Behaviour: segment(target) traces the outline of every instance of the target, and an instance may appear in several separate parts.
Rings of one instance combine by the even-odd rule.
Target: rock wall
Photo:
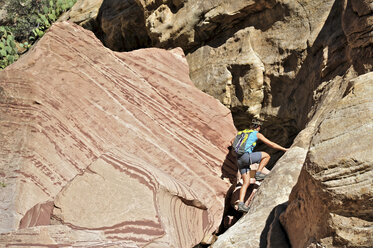
[[[104,17],[97,21],[105,35],[104,44],[113,50],[134,49],[136,42],[124,47],[128,39],[123,38],[129,35],[137,35],[137,41],[149,39],[152,46],[168,48],[173,47],[182,47],[187,54],[187,59],[190,66],[191,79],[198,88],[218,99],[232,110],[236,126],[240,129],[246,126],[253,116],[260,116],[266,120],[266,127],[270,128],[267,134],[278,142],[292,140],[299,131],[304,128],[308,120],[304,113],[308,112],[312,105],[312,95],[309,90],[295,94],[296,89],[304,87],[311,88],[317,87],[306,76],[300,73],[302,66],[307,59],[315,42],[331,11],[334,1],[268,1],[137,1],[137,18],[144,17],[144,23],[132,28],[124,29],[125,22],[118,23],[119,16],[124,18],[123,12],[126,7],[122,4],[121,12],[116,10],[118,5],[116,1],[106,0],[102,12]],[[115,41],[121,45],[115,45],[113,39],[106,39],[116,32]],[[146,32],[138,32],[144,28]],[[281,141],[280,136],[285,138]]]
[[[372,64],[372,39],[368,38],[372,25],[367,24],[372,17],[370,10],[365,16],[356,14],[354,6],[360,4],[367,6],[367,1],[346,1],[334,3],[327,20],[309,52],[312,52],[305,61],[299,73],[299,77],[308,77],[306,82],[313,83],[313,87],[301,85],[294,91],[294,97],[298,98],[305,95],[305,91],[312,91],[312,106],[309,112],[301,118],[311,118],[305,129],[297,135],[289,152],[279,160],[268,178],[262,185],[253,201],[250,211],[214,243],[213,247],[280,247],[371,247],[373,231],[372,226],[372,175],[373,171],[372,160],[368,147],[372,139],[372,112],[373,106],[371,98],[373,75],[370,71]],[[351,39],[352,32],[347,29],[357,23],[364,23],[354,35],[355,39]],[[290,174],[283,167],[294,168],[294,172],[300,173],[299,179],[294,181],[295,174],[288,178],[283,178]],[[285,192],[277,194],[279,186]],[[286,195],[292,190],[288,202]],[[295,156],[291,156],[296,151],[300,152]],[[347,25],[347,15],[350,21]],[[296,186],[292,191],[295,182]]]
[[[373,243],[373,193],[372,189],[373,181],[373,156],[371,152],[371,143],[373,136],[373,102],[371,97],[373,93],[373,73],[371,72],[356,78],[350,81],[342,99],[336,103],[319,125],[312,140],[308,154],[297,184],[290,195],[289,204],[285,213],[280,219],[288,234],[292,247],[315,247],[312,245],[320,245],[328,247],[370,247]]]
[[[327,81],[338,75],[343,75],[352,64],[361,75],[371,62],[371,52],[367,54],[361,53],[358,47],[369,46],[371,38],[367,32],[371,27],[369,15],[364,15],[358,22],[355,8],[362,13],[370,4],[361,0],[347,1],[299,1],[277,0],[243,1],[132,1],[119,2],[112,0],[105,0],[100,10],[97,35],[108,48],[115,50],[130,50],[147,46],[167,48],[181,47],[185,51],[190,70],[190,76],[194,84],[203,91],[215,97],[232,111],[235,125],[238,129],[246,128],[253,117],[259,117],[265,120],[263,134],[281,145],[289,146],[300,131],[304,129],[313,116],[316,102],[313,92],[323,82]],[[270,164],[274,163],[282,154],[270,151],[273,155]],[[349,22],[352,18],[357,21]],[[362,63],[359,58],[364,58]]]
[[[281,144],[290,145],[295,136],[305,127],[312,117],[311,111],[316,102],[313,98],[313,91],[324,81],[328,81],[336,75],[341,75],[353,64],[354,70],[361,74],[371,69],[372,59],[372,51],[362,52],[361,47],[371,47],[371,1],[357,0],[333,1],[299,1],[277,0],[245,1],[152,1],[136,0],[126,1],[104,0],[98,15],[96,35],[112,50],[125,51],[152,46],[166,48],[181,47],[187,55],[191,79],[198,88],[216,98],[231,109],[237,129],[245,128],[254,116],[259,116],[265,120],[265,129],[264,134]]]
[[[362,230],[371,224],[371,218],[350,214],[342,222],[342,217],[328,217],[336,212],[344,217],[352,206],[338,205],[337,210],[314,208],[313,198],[303,197],[309,192],[323,192],[326,186],[318,185],[324,180],[316,178],[305,169],[301,174],[298,186],[289,203],[289,212],[283,220],[290,242],[282,237],[286,234],[278,218],[287,206],[287,199],[304,163],[308,166],[314,137],[320,136],[319,128],[333,113],[342,111],[339,105],[354,80],[361,81],[357,77],[372,70],[372,33],[372,0],[316,1],[199,1],[138,1],[138,5],[143,11],[147,33],[153,46],[169,48],[179,46],[186,52],[192,81],[200,89],[216,98],[231,109],[237,129],[244,128],[253,116],[261,116],[265,121],[263,134],[286,147],[296,137],[291,149],[276,165],[252,203],[250,212],[217,240],[213,247],[235,247],[239,245],[247,247],[300,247],[320,244],[340,246],[366,246],[371,230],[361,231],[344,229],[340,223],[356,223]],[[366,185],[371,182],[365,178],[372,172],[370,157],[356,162],[364,165],[362,171],[364,179],[357,175],[347,177],[362,183],[361,202],[371,195],[365,196]],[[331,161],[318,170],[322,179],[328,174],[339,175],[348,162]],[[331,193],[327,196],[347,204],[358,204],[357,194],[345,191],[341,196]],[[349,121],[340,118],[334,124],[342,127],[350,127]],[[297,198],[306,199],[305,210],[295,208],[300,204]],[[368,114],[358,122],[370,126]],[[333,186],[345,188],[344,181],[340,181]],[[315,217],[326,220],[319,224],[312,221]],[[315,153],[315,159],[325,162],[325,158]],[[329,152],[338,143],[333,143],[323,152]],[[327,197],[323,197],[316,202],[322,203]],[[365,237],[359,242],[353,239],[359,239],[359,235]],[[349,230],[356,233],[348,237]],[[366,75],[367,81],[371,80],[371,75]],[[338,166],[333,169],[325,166]],[[298,221],[296,217],[305,216]],[[338,224],[330,224],[331,220]],[[321,241],[324,237],[329,241]]]
[[[305,129],[300,132],[289,151],[277,162],[270,175],[265,179],[255,196],[249,212],[217,239],[212,247],[344,247],[370,247],[373,231],[372,227],[371,190],[373,168],[368,146],[372,137],[371,133],[373,104],[370,96],[373,82],[372,73],[368,73],[357,77],[352,74],[348,74],[344,77],[331,80],[328,85],[323,86],[317,110]]]
[[[186,54],[192,81],[201,90],[215,97],[232,111],[235,124],[238,129],[244,128],[253,116],[259,116],[265,120],[263,132],[268,138],[287,147],[294,141],[290,151],[280,159],[260,188],[252,202],[250,211],[216,241],[213,247],[316,247],[370,247],[372,233],[371,192],[367,186],[371,186],[372,160],[366,147],[371,139],[371,114],[372,48],[372,14],[373,4],[372,0],[314,1],[265,0],[253,1],[186,1],[178,0],[152,1],[138,0],[126,1],[104,0],[98,13],[95,33],[106,46],[113,50],[124,51],[151,46],[166,48],[181,47]],[[121,242],[128,237],[124,227],[103,229],[95,221],[96,209],[90,213],[81,205],[70,200],[83,198],[75,193],[78,182],[87,182],[95,186],[95,195],[103,195],[106,189],[114,185],[104,180],[106,173],[115,174],[111,167],[125,171],[125,167],[119,161],[137,165],[140,171],[145,170],[132,156],[124,156],[117,147],[127,147],[119,141],[109,149],[101,149],[89,163],[84,163],[85,173],[73,173],[76,181],[66,186],[60,194],[29,204],[28,208],[19,212],[26,217],[8,218],[17,221],[10,226],[45,223],[41,213],[43,209],[48,209],[51,198],[55,207],[48,221],[57,227],[67,219],[71,230],[67,232],[81,238],[85,233],[75,233],[77,226],[100,233],[96,242]],[[203,218],[206,207],[210,221],[208,226],[186,222],[190,226],[197,226],[197,233],[210,233],[220,220],[223,203],[220,197],[220,210],[186,196],[179,201],[162,189],[171,182],[163,173],[164,167],[145,173],[150,176],[145,181],[156,182],[157,196],[184,208],[193,208],[180,213],[184,217],[190,212]],[[222,174],[234,184],[236,170],[233,159],[227,156],[221,169]],[[189,192],[191,181],[184,185],[184,178],[173,175],[179,190]],[[123,217],[117,205],[109,206],[91,199],[86,199],[92,205],[102,204],[116,215]],[[21,147],[25,131],[14,130],[16,139],[12,140],[15,147]],[[166,244],[170,233],[174,233],[175,229],[166,229],[164,239],[153,240],[154,247]],[[179,233],[172,242],[188,246],[184,241],[192,238]],[[125,176],[133,171],[115,176],[115,182],[132,181]],[[218,192],[227,192],[229,184],[219,180]],[[84,222],[76,218],[75,207],[86,214]],[[178,215],[167,208],[160,207],[157,211],[172,216]],[[181,226],[176,217],[164,221],[173,226]],[[55,231],[43,229],[46,236],[54,238]],[[358,121],[358,126],[349,120],[350,112]],[[110,225],[116,221],[105,217],[105,225]],[[10,161],[18,161],[23,158],[14,154]],[[151,223],[156,223],[151,213],[147,218]],[[205,104],[192,99],[201,109]],[[348,141],[352,144],[353,149],[344,148]],[[269,151],[275,160],[281,155]],[[201,130],[202,126],[195,124],[192,129]],[[354,130],[362,130],[366,135],[356,134]],[[146,195],[146,189],[139,187],[138,191]],[[3,236],[4,240],[11,240],[13,235]],[[294,185],[296,185],[288,203],[288,197]],[[115,198],[127,201],[115,192]],[[80,186],[85,193],[93,190]],[[205,158],[205,154],[197,154],[198,159]],[[36,226],[31,233],[42,230]],[[174,95],[168,96],[164,99],[175,99]],[[139,241],[134,241],[133,245],[144,244]],[[189,90],[184,98],[191,98]],[[136,226],[130,226],[130,230],[138,230]],[[154,233],[161,232],[154,225]],[[87,242],[95,242],[93,238],[87,238]],[[112,237],[120,232],[118,240]],[[154,162],[148,158],[143,163]],[[220,152],[226,148],[219,145]],[[182,152],[171,159],[176,160]],[[199,240],[205,235],[197,234]],[[153,76],[145,76],[147,81]],[[354,140],[359,136],[359,144]],[[62,58],[69,59],[65,53]],[[173,72],[167,67],[167,73]],[[153,66],[153,61],[146,61]]]
[[[185,56],[181,50],[144,49],[129,53],[115,53],[104,47],[91,32],[73,24],[62,22],[54,25],[29,53],[0,73],[0,109],[1,113],[0,160],[1,197],[0,210],[0,244],[47,246],[60,245],[95,247],[142,247],[192,247],[216,229],[222,217],[225,194],[229,187],[229,183],[221,179],[221,167],[228,152],[229,143],[236,133],[229,110],[212,97],[198,90],[190,80]]]

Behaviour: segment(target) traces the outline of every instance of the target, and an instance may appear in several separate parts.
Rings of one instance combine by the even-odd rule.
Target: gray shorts
[[[238,167],[240,171],[241,174],[246,174],[250,169],[250,165],[255,163],[259,163],[261,160],[261,152],[255,152],[251,153],[245,153],[240,157],[239,157],[237,161],[238,163]]]

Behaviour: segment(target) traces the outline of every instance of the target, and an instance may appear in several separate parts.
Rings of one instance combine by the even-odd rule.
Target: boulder
[[[0,190],[0,244],[9,243],[24,245],[35,243],[31,239],[44,235],[37,243],[44,246],[52,244],[70,244],[79,245],[87,241],[86,247],[97,241],[97,247],[117,243],[123,245],[157,247],[192,247],[214,231],[222,218],[225,194],[230,186],[229,182],[221,179],[222,167],[228,153],[228,147],[236,132],[229,110],[215,99],[197,89],[190,80],[188,66],[182,50],[144,49],[128,53],[118,53],[105,48],[91,32],[69,22],[61,22],[54,25],[32,49],[15,63],[0,72],[1,135],[0,140],[0,178],[3,186]]]
[[[313,137],[306,160],[297,184],[291,193],[286,211],[281,217],[281,221],[286,230],[291,243],[292,247],[314,247],[314,245],[320,245],[324,247],[369,247],[373,244],[373,193],[372,189],[373,181],[373,156],[371,152],[371,143],[373,136],[373,101],[371,97],[373,93],[373,72],[359,76],[350,81],[342,99],[335,104],[332,109],[322,120]]]

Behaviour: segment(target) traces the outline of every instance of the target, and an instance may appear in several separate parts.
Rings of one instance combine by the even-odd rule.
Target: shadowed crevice
[[[279,220],[280,215],[286,210],[287,206],[287,202],[275,206],[271,212],[268,217],[264,228],[260,236],[260,248],[291,248],[290,242],[286,232]]]
[[[130,51],[142,48],[152,47],[151,40],[146,29],[144,15],[144,11],[141,6],[139,6],[135,0],[129,0],[124,2],[117,0],[104,0],[99,10],[96,21],[96,30],[94,30],[95,34],[105,46],[115,51]]]

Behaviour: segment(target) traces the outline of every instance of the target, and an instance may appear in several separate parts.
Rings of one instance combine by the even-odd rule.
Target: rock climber
[[[245,205],[244,200],[246,193],[248,187],[250,183],[250,165],[255,163],[259,163],[259,167],[255,175],[255,179],[259,181],[263,180],[269,172],[269,170],[263,170],[268,163],[270,159],[270,155],[267,153],[262,151],[254,152],[253,151],[257,141],[258,140],[262,141],[265,144],[272,148],[286,152],[288,149],[281,146],[273,142],[266,138],[263,134],[259,133],[262,125],[261,121],[254,119],[250,128],[251,129],[246,129],[240,132],[245,132],[248,134],[242,153],[237,151],[237,160],[238,166],[243,182],[240,190],[238,206],[238,211],[243,212],[248,212],[249,207]]]

